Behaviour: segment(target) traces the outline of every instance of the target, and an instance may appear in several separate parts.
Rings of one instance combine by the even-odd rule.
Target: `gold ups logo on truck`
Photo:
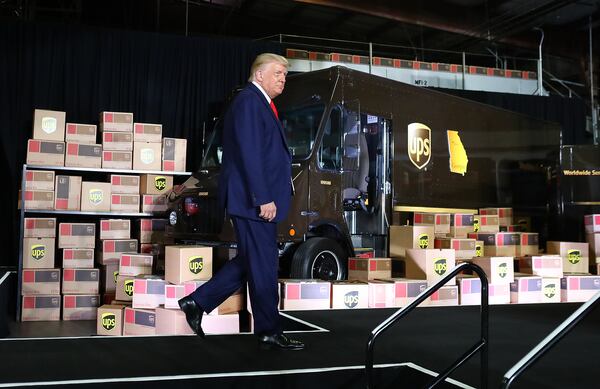
[[[189,258],[189,270],[194,274],[199,274],[203,269],[203,257],[199,256],[194,256]]]
[[[31,257],[36,260],[40,260],[45,257],[46,249],[45,245],[33,245],[31,248]]]
[[[154,181],[154,185],[157,190],[162,191],[166,188],[166,177],[161,176],[157,176]]]
[[[408,125],[408,156],[411,161],[418,169],[422,169],[429,163],[431,156],[431,132],[430,128],[423,124],[419,123],[412,123]]]
[[[455,173],[461,174],[464,176],[467,171],[468,159],[466,151],[463,145],[460,137],[457,131],[447,130],[448,141],[450,172]]]
[[[113,329],[116,325],[116,317],[114,313],[103,313],[101,317],[101,321],[102,327],[108,331]]]

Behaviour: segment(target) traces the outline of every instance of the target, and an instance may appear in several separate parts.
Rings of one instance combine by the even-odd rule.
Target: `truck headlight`
[[[171,211],[169,215],[169,221],[172,226],[176,224],[177,222],[177,212],[175,211]]]

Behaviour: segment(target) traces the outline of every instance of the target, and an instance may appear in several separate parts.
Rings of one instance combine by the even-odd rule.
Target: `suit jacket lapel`
[[[291,156],[285,135],[283,129],[282,125],[279,119],[275,115],[275,114],[271,108],[262,92],[252,83],[250,81],[249,87],[259,98],[263,105],[270,113],[273,119],[276,123],[278,129],[281,136],[287,153]]]

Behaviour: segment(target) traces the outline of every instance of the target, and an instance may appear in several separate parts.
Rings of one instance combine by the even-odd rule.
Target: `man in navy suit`
[[[201,326],[202,314],[213,310],[247,281],[253,311],[254,331],[259,337],[259,344],[294,350],[305,348],[304,344],[283,334],[279,319],[277,282],[278,256],[276,223],[286,217],[289,207],[292,193],[291,174],[291,158],[273,99],[281,94],[285,85],[288,63],[284,57],[269,52],[258,56],[253,63],[248,85],[235,97],[225,115],[223,135],[223,160],[219,181],[219,196],[222,204],[231,218],[237,237],[237,256],[231,260],[209,281],[178,302],[190,326],[198,335],[204,336]]]

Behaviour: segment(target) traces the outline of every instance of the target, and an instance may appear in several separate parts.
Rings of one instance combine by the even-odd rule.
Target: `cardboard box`
[[[600,233],[594,233],[592,234],[586,234],[586,241],[589,245],[589,250],[590,266],[600,262]]]
[[[499,225],[507,226],[513,224],[513,208],[484,208],[479,210],[479,214],[483,216],[497,216],[498,218]]]
[[[138,277],[134,279],[134,291],[132,299],[132,308],[144,308],[153,309],[164,304],[166,280],[155,278]]]
[[[455,253],[453,249],[408,249],[405,261],[405,277],[411,279],[416,279],[427,280],[427,285],[432,285],[436,283],[454,269],[456,262]],[[454,276],[447,284],[451,285],[457,283]]]
[[[457,277],[457,281],[459,289],[459,301],[460,305],[481,305],[481,297],[482,289],[481,280],[477,277],[461,275]]]
[[[408,305],[414,301],[421,293],[427,289],[427,282],[424,280],[418,280],[402,278],[394,278],[382,281],[390,281],[394,283],[395,287],[395,307],[403,307]],[[420,305],[426,305],[428,304],[424,301]]]
[[[54,171],[42,170],[25,170],[25,190],[46,191],[54,191],[54,179],[55,175]]]
[[[81,202],[81,190],[82,176],[76,176],[56,175],[55,192],[54,209],[59,210],[66,210],[79,211]]]
[[[173,187],[173,176],[164,175],[146,174],[142,174],[140,178],[140,193],[143,194],[163,195],[169,192]]]
[[[498,285],[514,283],[514,266],[513,257],[487,256],[485,257],[477,258],[473,258],[471,262],[481,267],[486,273],[489,283]]]
[[[561,278],[557,277],[551,278],[542,278],[542,292],[541,303],[561,303],[561,293],[560,288],[561,282]]]
[[[34,191],[26,190],[24,197],[24,210],[54,210],[54,191]]]
[[[474,219],[473,230],[474,232],[487,233],[494,233],[499,232],[499,223],[498,216],[494,216],[490,215],[486,216],[480,215],[473,215]]]
[[[64,166],[65,158],[65,142],[61,141],[46,141],[30,139],[28,141],[26,161],[27,165],[50,166]]]
[[[22,275],[22,286],[21,295],[56,295],[60,294],[60,269],[24,269]]]
[[[62,265],[63,269],[85,268],[90,269],[94,267],[94,249],[78,248],[67,248],[63,250],[63,260]]]
[[[180,309],[178,304],[178,300],[193,293],[196,289],[207,281],[188,281],[182,284],[165,284],[165,294],[164,307],[170,309]]]
[[[100,117],[100,131],[105,132],[132,132],[133,128],[133,113],[113,112],[101,112]]]
[[[127,276],[117,275],[116,294],[116,299],[122,301],[132,301],[134,288],[134,282],[135,276]]]
[[[123,175],[111,175],[111,192],[117,194],[139,194],[140,178],[139,176]]]
[[[596,275],[567,275],[561,279],[561,302],[585,302],[587,301],[600,291],[600,276]]]
[[[514,282],[510,284],[510,303],[542,303],[542,278],[538,276],[526,275],[515,275]]]
[[[589,247],[588,243],[572,242],[567,242],[547,241],[546,252],[549,254],[559,254],[563,259],[563,273],[588,273],[589,269]]]
[[[95,249],[95,223],[59,223],[59,239],[58,248],[88,248]]]
[[[166,258],[165,271],[165,280],[174,284],[179,284],[186,281],[197,280],[209,280],[212,276],[212,247],[185,245],[177,246],[166,246],[165,251]]]
[[[331,297],[331,285],[328,281],[312,280],[284,280],[281,284],[281,298],[283,310],[310,310],[329,309]]]
[[[136,224],[137,224],[139,233],[139,239],[140,243],[161,243],[165,241],[165,229],[168,224],[168,219],[139,219]]]
[[[133,137],[132,133],[126,132],[103,132],[102,137],[102,146],[104,151],[133,151]]]
[[[30,268],[43,269],[54,268],[55,264],[55,238],[24,238],[22,242],[23,268]]]
[[[348,258],[348,280],[357,280],[366,281],[378,278],[391,278],[392,274],[392,269],[391,258]]]
[[[136,194],[112,194],[110,207],[112,212],[125,212],[138,213],[140,209],[140,196]]]
[[[467,234],[474,231],[474,218],[473,214],[466,214],[460,213],[458,214],[453,214],[451,215],[449,236],[457,238],[467,238]]]
[[[65,166],[68,167],[102,168],[102,146],[98,144],[82,144],[67,142],[66,147]]]
[[[187,322],[184,312],[177,307],[177,309],[156,308],[155,312],[156,316],[156,335],[193,335],[195,334]],[[205,314],[202,321],[202,327],[204,327]]]
[[[165,195],[142,195],[142,213],[164,212],[168,211],[167,210],[167,199]]]
[[[390,226],[389,230],[390,248],[390,257],[404,257],[406,254],[406,249],[425,249],[434,247],[434,229],[430,226]]]
[[[395,289],[395,283],[392,281],[376,280],[372,280],[368,282],[369,292],[369,308],[388,308],[396,306]]]
[[[475,239],[461,238],[440,238],[436,237],[434,243],[434,247],[437,249],[453,249],[455,252],[455,259],[470,259],[476,256],[476,251],[475,247],[476,241]]]
[[[56,218],[24,218],[24,237],[26,238],[30,237],[51,238],[56,238]]]
[[[60,315],[61,299],[59,295],[41,295],[37,296],[22,296],[21,317],[21,321],[56,321],[60,320]]]
[[[425,213],[415,212],[413,215],[413,222],[414,226],[433,226],[435,235],[444,236],[450,232],[450,214],[443,214]]]
[[[124,306],[120,305],[110,305],[106,304],[101,306],[97,310],[97,335],[114,336],[121,336],[123,329]]]
[[[131,223],[129,219],[104,219],[100,221],[100,226],[99,239],[103,240],[110,239],[114,240],[117,239],[130,239],[131,235],[131,226],[130,228]]]
[[[584,215],[584,224],[586,233],[588,234],[600,232],[600,214],[592,214],[588,215]]]
[[[41,140],[64,141],[65,137],[65,123],[66,113],[62,111],[53,111],[49,110],[35,109],[34,114],[33,138]]]
[[[133,170],[161,171],[161,153],[162,143],[134,142],[133,159]]]
[[[147,142],[158,143],[162,142],[162,124],[138,123],[134,123],[134,141],[143,142]]]
[[[126,307],[124,311],[124,316],[123,335],[156,335],[156,319],[155,312],[151,310],[138,309],[134,308]]]
[[[241,311],[245,308],[244,304],[245,298],[241,288],[240,288],[219,305],[219,306],[212,311],[206,314],[211,316],[218,315],[227,315],[232,313],[236,313]]]
[[[458,289],[458,285],[445,285],[432,294],[429,298],[429,305],[434,306],[454,306],[459,305]]]
[[[149,254],[125,253],[120,254],[119,269],[119,274],[122,275],[136,276],[141,275],[148,275],[152,274],[153,256]]]
[[[491,282],[488,286],[488,305],[510,304],[510,283],[500,284],[491,284]]]
[[[89,124],[67,123],[66,126],[65,142],[72,142],[84,144],[96,144],[97,132],[97,126]]]
[[[132,151],[102,151],[102,168],[111,169],[121,169],[130,170],[132,167]]]
[[[520,244],[517,248],[517,256],[524,256],[529,255],[531,256],[539,254],[539,233],[531,233],[521,232],[520,235]]]
[[[563,278],[563,259],[558,255],[541,255],[543,256],[520,257],[517,259],[519,264],[519,271],[522,273],[533,274],[542,277]]]
[[[520,234],[518,233],[499,232],[493,233],[483,233],[472,233],[468,234],[469,238],[483,241],[484,243],[486,256],[517,256],[517,249],[520,244]]]
[[[110,212],[110,205],[111,187],[110,183],[96,182],[92,182],[82,181],[81,206],[81,211],[102,212]]]
[[[138,252],[138,241],[135,239],[108,239],[101,242],[102,243],[101,249],[99,253],[98,258],[99,263],[104,265],[112,263],[119,263],[120,259],[121,253],[134,253]]]
[[[186,163],[187,141],[186,139],[174,138],[164,138],[162,145],[162,170],[167,171],[186,172]]]
[[[100,273],[99,269],[64,269],[63,271],[62,294],[99,294],[99,289]]]
[[[238,313],[231,313],[233,314],[219,315],[205,315],[202,321],[201,326],[203,330],[206,334],[236,334],[240,332],[239,321],[240,321]]]
[[[119,274],[119,263],[111,263],[113,264],[102,265],[100,271],[101,269],[101,289],[103,293],[112,293],[116,294],[117,279]]]
[[[95,320],[97,317],[97,312],[100,305],[100,296],[96,294],[88,295],[71,295],[65,294],[63,297],[63,305],[62,320]]]
[[[336,309],[355,309],[368,308],[368,302],[369,290],[368,283],[361,281],[334,281],[330,283],[332,288],[331,295],[331,308]]]

